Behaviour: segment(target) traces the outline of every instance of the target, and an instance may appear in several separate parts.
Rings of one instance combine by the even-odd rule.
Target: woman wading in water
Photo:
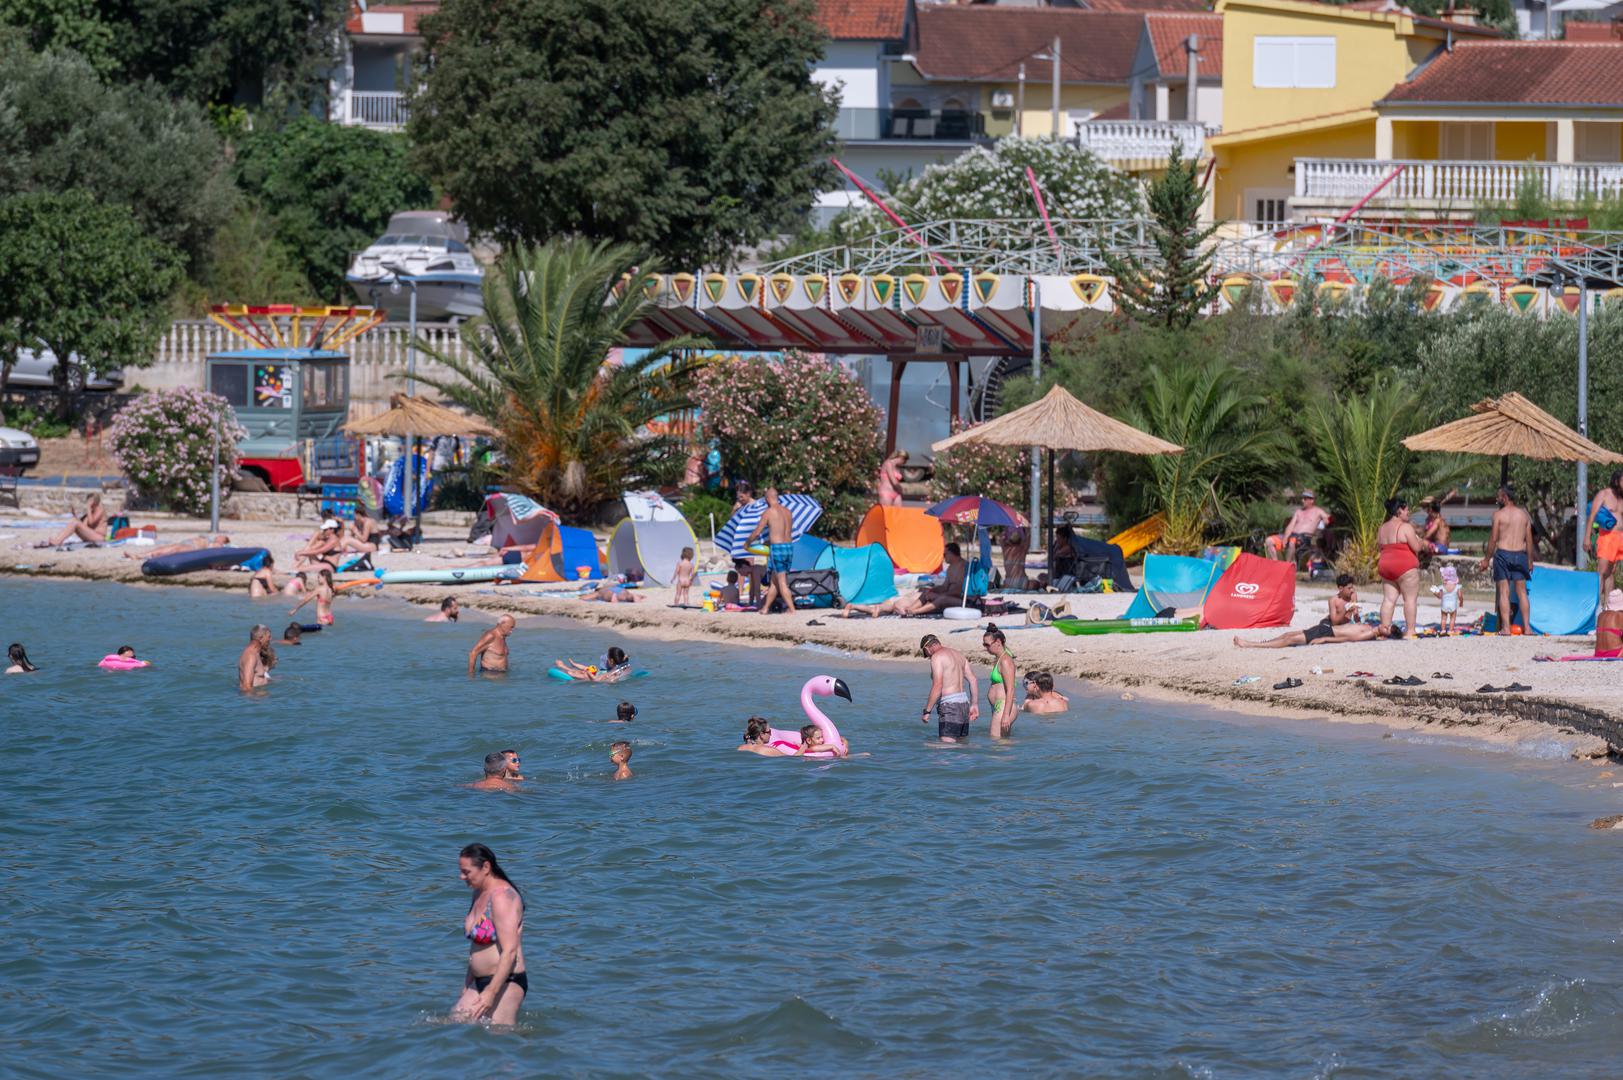
[[[524,904],[521,896],[502,870],[492,850],[477,842],[462,849],[459,859],[459,876],[475,893],[465,920],[465,936],[470,944],[463,992],[452,1011],[452,1019],[470,1023],[488,1017],[493,1024],[513,1025],[528,988],[521,943]]]
[[[994,624],[989,623],[983,633],[983,648],[992,656],[988,701],[991,708],[989,735],[995,739],[1008,735],[1018,711],[1015,703],[1013,690],[1017,682],[1017,674],[1013,656],[1007,650],[1005,634]]]

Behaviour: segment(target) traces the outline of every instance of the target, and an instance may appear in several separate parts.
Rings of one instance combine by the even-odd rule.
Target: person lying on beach
[[[259,568],[254,571],[249,581],[250,598],[263,598],[278,592],[274,574],[274,556],[267,552]]]
[[[737,747],[737,751],[772,757],[784,756],[784,752],[771,743],[771,723],[763,717],[753,716],[748,719],[743,743]]]
[[[494,566],[512,566],[525,564],[525,555],[533,548],[522,545],[510,545],[503,547],[489,557],[467,565],[479,567]]]
[[[612,778],[617,781],[633,778],[633,773],[629,766],[629,761],[632,755],[632,746],[629,741],[615,741],[611,746],[610,759],[616,768]]]
[[[1273,649],[1302,646],[1370,641],[1389,636],[1389,628],[1371,626],[1361,622],[1352,622],[1333,627],[1322,621],[1304,630],[1290,631],[1268,640],[1254,642],[1246,641],[1237,636],[1232,639],[1235,647],[1251,649],[1263,648]]]
[[[238,688],[240,692],[247,692],[265,685],[268,681],[268,672],[275,659],[270,643],[270,629],[262,624],[257,624],[252,627],[248,644],[239,656],[238,669]]]
[[[470,789],[483,790],[513,791],[517,790],[514,781],[523,777],[514,777],[512,765],[504,752],[499,751],[486,754],[483,764],[484,775],[480,780],[467,785]]]
[[[317,623],[323,626],[332,626],[334,622],[332,606],[334,595],[334,583],[331,569],[324,566],[317,572],[317,585],[289,612],[290,616],[295,615],[304,606],[314,600],[316,601]]]
[[[628,590],[614,584],[604,583],[595,589],[582,594],[581,599],[589,601],[598,601],[610,603],[627,603],[640,602],[645,598],[633,590]]]
[[[509,666],[509,651],[508,638],[516,626],[516,620],[511,614],[502,614],[492,628],[482,635],[468,654],[468,673],[471,677],[480,671],[488,673],[506,673]]]
[[[283,595],[288,596],[300,595],[305,592],[308,586],[308,577],[306,571],[299,571],[291,576],[281,591]]]
[[[90,493],[86,499],[86,509],[83,515],[78,516],[53,538],[35,543],[34,548],[49,548],[56,547],[75,537],[89,544],[98,545],[105,541],[107,529],[107,515],[103,507],[100,493]]]
[[[1052,675],[1046,671],[1028,672],[1024,679],[1025,698],[1020,707],[1021,711],[1034,714],[1060,714],[1068,711],[1068,698],[1055,690]]]
[[[447,597],[442,600],[438,611],[424,620],[426,622],[457,622],[459,617],[459,608],[457,599],[453,597]]]
[[[629,658],[623,650],[617,647],[610,647],[607,651],[604,668],[600,669],[595,665],[583,665],[571,659],[557,659],[555,667],[578,680],[601,683],[618,681],[630,674]]]
[[[8,650],[8,657],[11,662],[9,667],[5,668],[5,674],[33,673],[39,669],[29,661],[25,648],[21,643],[12,643]]]
[[[314,535],[306,546],[295,553],[295,570],[315,570],[323,566],[336,570],[338,553],[341,546],[339,524],[336,519],[329,518],[324,521],[320,530]]]
[[[211,547],[223,547],[229,545],[230,537],[222,533],[213,536],[202,535],[182,541],[150,548],[138,549],[134,551],[127,549],[122,552],[123,559],[146,559],[201,550]]]

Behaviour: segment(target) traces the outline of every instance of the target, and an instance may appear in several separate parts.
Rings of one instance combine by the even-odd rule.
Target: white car
[[[15,467],[20,473],[38,464],[40,456],[38,442],[26,432],[11,427],[0,427],[0,468]]]
[[[71,393],[86,391],[109,391],[118,389],[124,381],[121,369],[114,369],[95,375],[89,375],[86,370],[76,359],[71,357],[63,373],[57,373],[58,362],[54,353],[44,347],[37,349],[21,349],[7,381],[7,389],[29,389],[66,390]]]

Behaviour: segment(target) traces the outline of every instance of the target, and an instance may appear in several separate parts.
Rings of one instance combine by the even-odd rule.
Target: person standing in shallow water
[[[989,735],[995,739],[1008,735],[1019,710],[1015,702],[1014,688],[1016,684],[1017,674],[1013,655],[1008,651],[1004,634],[994,623],[989,623],[983,633],[983,647],[992,658],[988,699],[990,708]]]
[[[524,910],[523,898],[502,869],[489,847],[476,843],[464,847],[459,854],[459,877],[474,893],[464,923],[465,937],[470,943],[463,990],[451,1013],[453,1020],[472,1023],[488,1017],[493,1024],[513,1025],[529,988],[521,941]]]
[[[239,656],[238,669],[238,690],[244,693],[264,686],[268,681],[268,672],[275,659],[270,642],[272,633],[265,624],[257,624],[252,627],[248,644]]]
[[[481,671],[488,673],[506,673],[509,665],[508,638],[517,624],[512,615],[502,614],[492,628],[483,634],[468,655],[468,673],[471,677]]]
[[[964,742],[968,736],[970,724],[978,718],[978,690],[975,678],[963,653],[942,644],[935,634],[921,638],[920,652],[930,661],[932,679],[930,693],[920,721],[927,724],[932,708],[938,712],[938,738],[945,743]]]

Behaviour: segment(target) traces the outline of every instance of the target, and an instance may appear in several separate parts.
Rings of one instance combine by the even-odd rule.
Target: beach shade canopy
[[[860,525],[855,538],[855,546],[879,544],[886,552],[896,568],[901,572],[932,574],[940,570],[944,556],[944,539],[940,520],[930,516],[920,509],[911,507],[875,505],[869,509]]]
[[[390,409],[375,416],[345,424],[343,430],[356,436],[387,436],[432,438],[442,436],[472,437],[477,436],[496,437],[498,433],[485,423],[425,398],[396,393],[390,396]]]
[[[1201,627],[1228,630],[1288,626],[1294,614],[1295,565],[1289,561],[1271,560],[1243,552],[1222,574],[1208,596],[1202,611]]]
[[[609,541],[606,571],[610,574],[627,574],[661,586],[668,585],[674,580],[675,569],[684,548],[698,549],[698,543],[688,522],[678,510],[655,492],[625,493],[623,499],[630,516],[618,523]]]
[[[959,445],[971,444],[1046,448],[1051,450],[1089,452],[1112,451],[1146,455],[1183,453],[1182,447],[1148,434],[1089,407],[1060,386],[1056,385],[1040,400],[989,422],[975,426],[934,444],[931,448],[938,453]]]
[[[753,501],[735,512],[715,537],[716,545],[729,553],[734,559],[747,558],[750,554],[746,546],[747,539],[760,522],[767,507],[766,499],[762,498]],[[820,502],[812,496],[801,494],[784,494],[779,496],[780,503],[790,512],[792,528],[792,540],[797,540],[806,535],[823,512]],[[765,532],[757,539],[756,544],[766,544]]]
[[[895,567],[885,549],[877,543],[851,548],[828,546],[820,554],[814,569],[832,568],[837,572],[839,594],[847,604],[875,604],[896,596]]]
[[[1623,456],[1612,452],[1580,435],[1518,393],[1512,392],[1497,398],[1483,399],[1472,406],[1473,415],[1447,423],[1403,440],[1403,445],[1413,451],[1473,454],[1501,457],[1515,456],[1540,460],[1580,461],[1605,464],[1623,464]]]
[[[1167,608],[1188,609],[1201,607],[1225,568],[1214,560],[1165,554],[1148,554],[1143,562],[1143,583],[1123,617],[1129,619],[1152,618]]]
[[[961,495],[946,499],[927,509],[926,513],[949,524],[972,525],[982,528],[997,527],[1024,527],[1027,523],[1023,515],[997,500],[977,495]]]
[[[514,546],[534,546],[541,537],[546,526],[560,522],[557,514],[524,495],[508,493],[495,493],[487,496],[482,510],[494,522],[489,544],[496,549]]]

